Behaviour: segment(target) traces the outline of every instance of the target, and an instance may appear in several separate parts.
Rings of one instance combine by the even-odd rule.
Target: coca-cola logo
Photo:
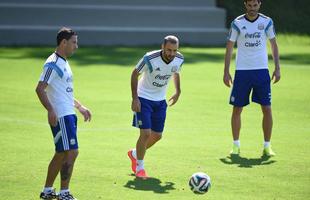
[[[167,80],[172,76],[170,75],[161,75],[159,74],[155,76],[155,79],[163,80]]]
[[[246,33],[245,36],[245,38],[257,38],[255,39],[261,38],[261,33],[259,32],[254,32],[256,33],[253,33],[249,34],[251,33]]]

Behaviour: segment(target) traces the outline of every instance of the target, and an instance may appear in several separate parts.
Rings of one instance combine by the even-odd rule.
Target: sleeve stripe
[[[233,23],[235,22],[232,22],[231,27],[235,29],[238,33],[240,33],[240,29]]]
[[[51,68],[52,69],[56,71],[56,72],[59,76],[61,79],[63,76],[63,71],[58,67],[56,63],[50,62],[51,63],[47,63],[43,66],[46,67]]]
[[[139,66],[138,66],[137,70],[139,73],[144,66],[145,66],[145,62],[143,60]]]
[[[180,65],[180,70],[182,68],[184,61],[184,59]]]
[[[272,20],[271,19],[267,26],[265,30],[266,33],[270,27],[273,23],[272,24]]]
[[[152,73],[153,71],[153,69],[149,58],[147,57],[149,56],[144,56],[143,61],[144,59],[144,61],[147,65],[149,69],[149,72]]]
[[[177,52],[176,57],[177,57],[184,60],[184,57],[181,53]]]
[[[153,59],[160,56],[161,55],[161,51],[157,52],[148,56],[149,60]]]
[[[46,82],[47,83],[49,79],[53,69],[52,68],[48,68],[46,72],[44,77],[43,82]]]
[[[227,40],[230,40],[232,32],[232,29],[230,29],[227,37]]]

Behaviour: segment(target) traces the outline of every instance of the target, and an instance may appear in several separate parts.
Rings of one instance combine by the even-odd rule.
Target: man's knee
[[[233,109],[233,113],[232,113],[234,116],[239,115],[241,115],[243,108],[244,107],[238,107],[234,106]]]
[[[70,154],[72,158],[77,158],[79,153],[78,149],[73,149],[75,150],[70,150],[69,153]]]
[[[140,129],[140,138],[141,138],[145,140],[147,140],[151,135],[151,130],[149,129]]]
[[[271,110],[271,106],[261,106],[263,114],[266,115],[271,115],[272,111]]]
[[[77,157],[79,153],[78,149],[74,149],[66,151],[63,153],[65,154],[64,158],[64,162],[71,162],[72,160],[74,161]]]
[[[162,134],[157,132],[152,132],[152,135],[151,135],[154,140],[158,141],[162,138]]]

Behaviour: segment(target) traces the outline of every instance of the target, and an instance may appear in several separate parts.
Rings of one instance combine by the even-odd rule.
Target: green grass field
[[[277,156],[268,160],[261,158],[263,140],[261,126],[261,113],[259,105],[252,103],[244,110],[241,137],[242,150],[241,157],[237,159],[230,158],[228,153],[231,147],[231,138],[230,123],[231,107],[228,103],[230,90],[222,83],[224,48],[181,47],[180,51],[184,54],[186,60],[181,75],[182,95],[177,104],[168,109],[167,121],[163,139],[148,151],[145,161],[147,172],[154,178],[141,182],[131,175],[130,164],[126,154],[128,149],[134,146],[138,135],[138,130],[131,127],[132,114],[131,109],[130,75],[132,68],[144,53],[157,47],[130,48],[124,47],[114,47],[82,48],[69,60],[74,73],[75,97],[92,110],[93,116],[91,123],[84,123],[79,114],[79,136],[80,153],[71,182],[71,191],[80,200],[150,200],[165,199],[185,200],[208,199],[225,200],[238,199],[242,200],[297,199],[303,200],[310,199],[310,79],[310,36],[278,35],[278,42],[281,56],[282,78],[280,82],[272,86],[274,125],[272,143]],[[25,48],[10,48],[0,47],[0,54],[0,168],[0,200],[30,200],[37,199],[45,181],[47,166],[54,152],[54,145],[47,121],[47,116],[34,91],[45,60],[54,49],[45,47]],[[212,189],[205,195],[195,195],[189,190],[188,181],[191,174],[198,171],[206,172],[212,178]],[[173,93],[172,83],[169,88],[168,97]],[[59,177],[54,186],[59,190]],[[270,59],[271,70],[275,66]]]

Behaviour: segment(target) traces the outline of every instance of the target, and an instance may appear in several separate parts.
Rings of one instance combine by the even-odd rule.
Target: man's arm
[[[89,121],[91,120],[91,115],[92,115],[89,109],[81,104],[77,99],[74,99],[74,105],[76,109],[78,109],[79,112],[83,115],[85,123],[87,121]]]
[[[48,85],[47,83],[40,81],[39,82],[36,88],[36,92],[41,103],[46,109],[48,112],[48,121],[51,126],[56,126],[57,124],[57,117],[51,104],[49,101],[47,96],[45,90]]]
[[[231,41],[227,41],[226,48],[225,58],[224,71],[223,81],[226,86],[229,87],[230,87],[232,83],[232,79],[229,71],[231,58],[232,56],[234,44],[235,43]]]
[[[274,78],[274,83],[277,83],[280,79],[281,76],[280,71],[279,55],[278,46],[276,40],[276,38],[271,38],[273,39],[270,39],[271,48],[272,50],[272,54],[275,66],[274,73],[273,71],[272,77],[272,81]]]
[[[179,73],[175,73],[173,74],[173,78],[175,89],[175,93],[169,100],[170,104],[168,105],[170,106],[174,105],[178,100],[179,97],[181,93],[180,84],[180,77]]]
[[[140,100],[139,100],[137,92],[138,81],[139,73],[137,69],[136,68],[132,71],[131,78],[131,86],[132,98],[132,102],[131,107],[132,111],[136,112],[140,112],[141,108]]]

